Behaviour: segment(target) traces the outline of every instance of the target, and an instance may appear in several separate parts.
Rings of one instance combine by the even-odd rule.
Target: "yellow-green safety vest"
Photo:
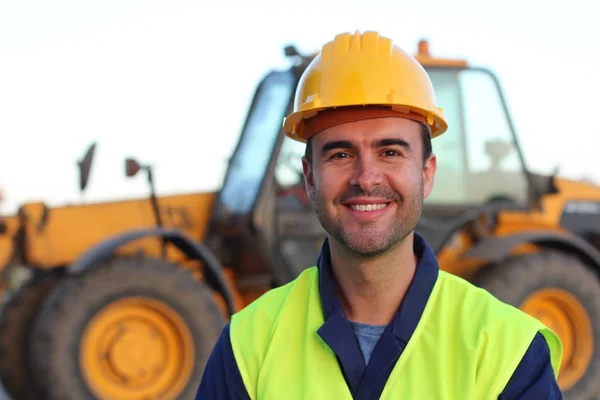
[[[417,327],[391,373],[379,399],[443,399],[478,400],[497,399],[508,382],[536,334],[542,332],[550,349],[552,367],[557,377],[562,355],[562,345],[557,335],[539,321],[514,307],[499,301],[489,293],[458,277],[440,270],[436,283]],[[353,399],[334,353],[317,333],[324,321],[319,289],[319,272],[316,266],[303,271],[296,279],[285,285],[268,292],[233,316],[230,325],[230,337],[236,362],[251,400],[281,399],[338,400]]]

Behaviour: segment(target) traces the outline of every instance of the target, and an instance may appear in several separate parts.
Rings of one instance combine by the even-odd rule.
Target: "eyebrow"
[[[395,138],[385,138],[374,142],[374,147],[397,146],[403,147],[409,151],[412,151],[410,144],[406,140]],[[322,148],[322,153],[337,149],[351,149],[355,146],[350,141],[342,140],[335,141],[331,141],[324,144]]]
[[[336,141],[331,141],[324,144],[322,148],[322,153],[337,149],[350,149],[354,147],[352,143],[349,141],[342,140],[338,140]]]
[[[412,150],[410,145],[406,140],[395,138],[385,138],[387,139],[382,139],[376,142],[376,146],[378,147],[393,146],[398,146],[403,147],[409,151]]]

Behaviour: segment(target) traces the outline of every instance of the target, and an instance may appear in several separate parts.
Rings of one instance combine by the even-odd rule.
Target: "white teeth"
[[[363,204],[357,205],[359,204],[353,204],[349,206],[354,210],[361,211],[368,211],[379,210],[384,208],[388,205],[385,203],[381,204],[366,204],[368,205]]]

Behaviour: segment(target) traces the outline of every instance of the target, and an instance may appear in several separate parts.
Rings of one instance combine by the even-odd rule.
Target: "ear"
[[[437,168],[437,160],[435,154],[432,153],[428,160],[425,162],[423,170],[423,189],[424,193],[423,194],[424,198],[428,197],[433,189],[435,175]]]
[[[314,202],[315,198],[314,197],[315,190],[314,189],[314,177],[313,172],[311,166],[306,157],[302,157],[302,162],[304,178],[306,191],[308,196],[310,200]]]

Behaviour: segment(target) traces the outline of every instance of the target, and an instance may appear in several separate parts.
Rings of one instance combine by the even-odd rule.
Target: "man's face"
[[[321,132],[312,139],[312,167],[304,158],[303,165],[307,193],[315,205],[317,215],[324,228],[334,239],[353,252],[362,256],[371,256],[383,253],[401,241],[414,230],[421,215],[423,200],[431,193],[436,166],[435,155],[424,163],[420,123],[411,120],[398,118],[377,118],[338,125]]]

